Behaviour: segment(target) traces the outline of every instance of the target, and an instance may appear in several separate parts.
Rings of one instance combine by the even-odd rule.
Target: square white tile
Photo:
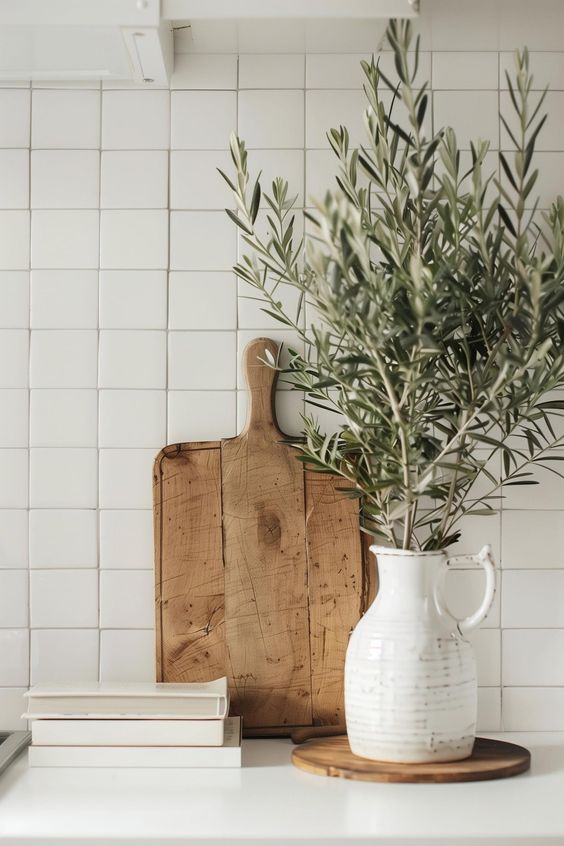
[[[183,89],[188,90],[193,89],[210,90],[215,89],[224,90],[237,88],[237,56],[232,54],[204,54],[175,52],[174,68],[171,79],[171,90]]]
[[[98,333],[94,330],[68,330],[33,330],[31,340],[31,357],[30,378],[31,388],[95,388],[97,381],[97,363]]]
[[[78,629],[36,629],[31,632],[31,684],[60,684],[98,681],[99,649],[99,634],[97,629],[76,628]]]
[[[498,51],[485,52],[481,51],[466,52],[462,51],[444,52],[438,51],[433,54],[433,89],[471,90],[498,89]]]
[[[0,331],[0,388],[23,388],[28,386],[29,348],[29,334],[28,330],[9,329]]]
[[[153,505],[152,495],[153,466],[156,455],[155,449],[128,449],[100,449],[100,508],[105,509],[151,509]]]
[[[564,121],[561,111],[564,104],[564,91],[548,91],[539,115],[547,113],[549,117],[537,138],[535,146],[536,151],[560,151],[562,147],[562,132]],[[515,133],[518,127],[518,118],[512,104],[509,91],[500,93],[500,112],[507,120],[511,130]],[[501,147],[505,150],[513,150],[514,146],[505,128],[501,125]]]
[[[30,454],[30,508],[78,508],[82,509],[95,508],[97,504],[97,450],[92,448],[33,448]]]
[[[564,664],[562,657],[564,646],[564,629],[508,629],[503,631],[503,684],[511,686],[564,686]]]
[[[102,95],[102,148],[119,150],[152,149],[167,149],[169,145],[169,92],[165,90],[144,90],[140,91],[104,91]]]
[[[33,389],[31,393],[30,416],[30,446],[35,447],[96,447],[98,438],[97,423],[98,399],[96,390],[64,389]]]
[[[303,424],[301,416],[304,412],[304,401],[302,392],[286,390],[275,390],[275,408],[277,424],[284,434],[293,435],[299,435],[303,430]],[[241,432],[246,424],[248,409],[248,396],[246,391],[237,390],[237,432]],[[309,408],[310,413],[314,410]]]
[[[170,193],[170,209],[193,209],[197,210],[222,209],[235,206],[231,191],[217,169],[219,168],[228,175],[232,167],[230,154],[226,151],[212,151],[179,150],[171,152]]]
[[[29,151],[17,149],[0,150],[0,209],[27,209],[29,205]]]
[[[233,390],[236,386],[236,332],[169,332],[169,385],[170,389],[201,390]]]
[[[250,179],[254,181],[260,175],[260,181],[262,190],[261,207],[269,207],[264,196],[272,196],[272,184],[275,178],[281,178],[288,182],[288,199],[295,200],[294,207],[299,208],[303,206],[304,188],[304,151],[300,149],[293,150],[267,149],[257,149],[250,152],[248,164]],[[231,163],[226,172],[230,178],[235,174]]]
[[[439,91],[434,93],[434,109],[435,131],[443,127],[449,126],[453,128],[457,136],[458,143],[461,149],[469,149],[471,141],[475,142],[479,139],[488,140],[490,144],[490,149],[498,149],[499,145],[498,91]]]
[[[501,731],[501,689],[498,687],[480,687],[478,690],[478,705],[477,730],[481,732],[486,731]]]
[[[452,3],[452,0],[434,0],[432,8],[432,44],[433,50],[498,50],[499,20],[499,4],[493,4],[488,0],[474,0],[471,8],[462,3]]]
[[[100,265],[103,269],[166,269],[168,265],[168,214],[166,210],[139,210],[105,210],[101,212]]]
[[[0,688],[0,723],[5,730],[27,730],[27,721],[21,719],[21,715],[24,711],[25,705],[24,693],[27,691],[27,687],[12,687],[8,688]]]
[[[30,146],[30,102],[31,92],[27,90],[3,89],[0,93],[0,148],[25,148]]]
[[[145,570],[103,570],[100,574],[100,628],[129,629],[133,628],[142,629],[152,629],[154,625],[154,576],[152,572]]]
[[[366,140],[366,133],[363,122],[363,112],[366,107],[365,97],[361,91],[334,91],[308,90],[306,94],[306,124],[305,135],[307,148],[328,148],[327,133],[331,128],[346,125],[349,131],[351,147],[355,147]]]
[[[29,629],[0,629],[0,685],[27,687],[29,683]]]
[[[29,273],[25,271],[0,271],[0,328],[8,329],[29,328]]]
[[[98,571],[89,569],[66,569],[62,570],[33,570],[30,574],[30,604],[31,624],[32,628],[95,628],[98,624]]]
[[[30,222],[30,211],[16,210],[0,210],[0,265],[3,270],[27,270],[30,265],[30,248],[29,244]]]
[[[98,272],[94,270],[34,270],[31,275],[31,325],[33,329],[96,329],[98,324]]]
[[[504,570],[503,575],[502,604],[502,627],[507,628],[562,628],[564,617],[564,570],[538,570]]]
[[[101,207],[119,209],[155,209],[166,208],[168,203],[168,152],[164,150],[122,150],[102,152],[101,179]]]
[[[63,510],[49,509],[31,510],[29,521],[29,560],[31,569],[96,568],[98,561],[98,526],[96,510],[80,510],[76,508],[68,508]]]
[[[304,144],[304,92],[297,90],[248,90],[239,92],[238,109],[239,119],[238,134],[245,142],[248,149],[257,148],[302,148]]]
[[[145,569],[152,570],[154,566],[153,529],[153,514],[151,510],[101,510],[100,515],[100,567],[110,569]]]
[[[564,688],[536,687],[505,687],[503,691],[503,702],[502,715],[504,731],[564,731]]]
[[[100,92],[88,90],[34,90],[32,94],[32,145],[34,149],[44,148],[57,149],[100,149]]]
[[[536,466],[531,471],[530,481],[536,480],[538,484],[534,486],[530,485],[515,485],[507,486],[502,489],[504,510],[523,509],[548,510],[552,509],[559,510],[562,506],[562,480],[549,470]],[[561,421],[554,421],[557,425]],[[560,449],[559,454],[564,455]]]
[[[301,54],[243,54],[239,56],[239,89],[282,89],[303,88],[305,75],[305,56]]]
[[[564,568],[564,523],[562,511],[515,510],[503,512],[502,519],[503,535],[503,568],[508,569],[537,569]]]
[[[102,329],[167,329],[167,271],[153,270],[107,270],[100,273],[100,325]]]
[[[237,325],[237,279],[233,273],[225,272],[170,272],[169,277],[169,328],[176,330],[235,329]]]
[[[99,152],[95,150],[33,150],[31,156],[31,207],[35,209],[90,209],[97,208],[99,204]]]
[[[166,384],[166,333],[159,331],[125,330],[102,330],[100,334],[100,363],[99,386],[103,388],[143,389],[150,388],[154,389],[165,388]]]
[[[529,45],[531,50],[561,50],[561,41],[559,37],[559,33],[564,25],[564,9],[558,0],[546,0],[541,4],[533,7],[525,0],[507,0],[497,6],[499,17],[499,44],[501,49],[506,50],[522,49],[525,44]]]
[[[343,89],[360,90],[367,79],[361,65],[362,60],[371,61],[373,51],[369,49],[366,53],[355,53],[327,54],[310,52],[306,54],[306,89]],[[375,58],[381,71],[391,80],[397,77],[393,53],[390,49],[375,53]],[[415,81],[416,87],[431,79],[431,53],[423,49],[419,53],[419,63]]]
[[[172,91],[171,96],[171,149],[190,149],[215,150],[228,149],[230,133],[237,129],[236,102],[236,93],[228,91]]]
[[[235,391],[213,391],[209,390],[195,391],[172,391],[168,392],[168,443],[178,443],[186,441],[211,440],[234,437],[236,433],[236,398]]]
[[[27,510],[3,509],[0,513],[0,568],[27,568],[28,564],[28,514]]]
[[[172,211],[170,217],[170,270],[204,270],[230,270],[235,263],[237,246],[235,225],[223,211]]]
[[[564,52],[560,51],[546,52],[530,52],[530,64],[534,73],[532,81],[532,90],[543,90],[545,86],[549,85],[551,91],[564,90]],[[500,67],[500,90],[508,90],[506,75],[506,70],[512,80],[515,75],[515,51],[508,51],[499,53]]]
[[[255,287],[243,280],[238,279],[238,296],[237,305],[238,319],[237,324],[240,329],[255,329],[260,336],[263,330],[280,329],[283,324],[269,313],[271,310],[268,302]],[[283,284],[278,287],[275,296],[277,301],[281,303],[285,314],[298,325],[303,325],[304,317],[304,305],[299,291],[292,286]]]
[[[449,554],[454,556],[474,554],[480,551],[485,544],[489,544],[492,548],[493,557],[498,569],[501,565],[501,516],[499,512],[494,512],[490,515],[482,516],[467,516],[462,518],[456,526],[461,532],[461,539],[449,549]]]
[[[24,509],[28,507],[28,449],[0,449],[0,509]]]
[[[99,220],[99,212],[95,210],[34,210],[32,216],[31,264],[33,268],[57,269],[98,268]]]
[[[24,448],[28,446],[28,391],[24,389],[1,389],[0,394],[0,407],[2,411],[0,418],[0,447],[20,447]]]
[[[100,632],[100,680],[106,682],[114,681],[119,683],[130,682],[146,682],[155,681],[155,633],[151,630],[119,630],[107,629]]]
[[[138,390],[101,390],[100,395],[99,420],[99,446],[105,448],[131,447],[140,448],[158,448],[164,444],[166,433],[166,391]]]
[[[0,628],[25,628],[28,624],[28,572],[22,569],[10,570],[0,568]]]
[[[474,648],[475,652],[477,668],[478,684],[484,686],[499,686],[501,682],[501,633],[499,629],[491,628],[481,628],[471,633],[469,639]]]

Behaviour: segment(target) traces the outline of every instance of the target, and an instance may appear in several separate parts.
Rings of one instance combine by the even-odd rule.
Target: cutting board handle
[[[243,433],[256,429],[261,429],[267,426],[273,426],[278,430],[274,402],[274,391],[279,372],[260,361],[267,359],[265,352],[269,351],[275,361],[276,360],[279,348],[278,344],[269,338],[256,338],[248,343],[243,352],[243,367],[246,379],[248,391],[248,407],[246,424]]]

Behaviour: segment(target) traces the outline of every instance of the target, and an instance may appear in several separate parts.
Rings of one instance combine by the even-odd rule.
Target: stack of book
[[[229,701],[227,682],[225,678],[204,684],[111,684],[35,686],[27,693],[28,707],[23,717],[30,720],[32,738],[29,754],[29,766],[124,767],[237,767],[241,765],[241,720],[236,717],[228,717]]]

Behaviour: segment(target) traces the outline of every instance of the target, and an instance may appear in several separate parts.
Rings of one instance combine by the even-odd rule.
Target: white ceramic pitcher
[[[473,648],[464,636],[480,624],[490,609],[495,591],[495,567],[489,546],[485,546],[478,555],[449,557],[444,551],[418,552],[372,546],[371,551],[378,557],[379,589],[376,599],[352,632],[345,661],[345,709],[348,737],[352,751],[359,756],[377,760],[400,762],[460,761],[471,754],[475,737],[477,702],[477,682]],[[446,571],[456,565],[473,563],[485,568],[485,596],[475,614],[458,621],[446,605],[443,588]]]

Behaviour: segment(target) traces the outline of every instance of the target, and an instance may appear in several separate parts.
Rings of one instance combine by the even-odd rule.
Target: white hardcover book
[[[138,746],[143,747],[164,746],[221,746],[224,738],[224,720],[219,719],[201,720],[177,720],[137,719],[133,720],[89,719],[35,719],[31,721],[32,744],[42,746]]]
[[[237,716],[225,719],[224,743],[219,747],[129,747],[101,746],[29,746],[28,757],[30,767],[100,767],[123,768],[169,767],[180,768],[225,768],[241,766],[241,720]]]
[[[52,718],[137,719],[222,719],[227,715],[229,707],[229,697],[226,677],[211,682],[199,684],[138,683],[120,684],[105,683],[53,685],[35,685],[26,695],[28,702],[27,712],[23,715],[24,719]]]

